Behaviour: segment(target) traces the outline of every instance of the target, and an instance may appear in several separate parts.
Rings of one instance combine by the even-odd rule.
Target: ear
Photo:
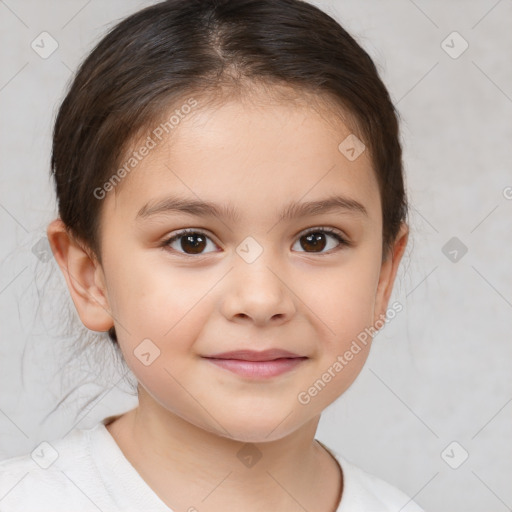
[[[385,315],[399,265],[407,245],[409,230],[408,225],[403,222],[393,245],[388,254],[386,259],[382,263],[378,286],[377,288],[374,315],[374,326],[378,320],[385,318]]]
[[[47,235],[54,256],[65,277],[70,294],[82,322],[89,329],[95,331],[106,331],[114,325],[108,301],[103,271],[101,266],[92,252],[82,245],[69,233],[61,219],[57,219],[50,223],[47,229]]]

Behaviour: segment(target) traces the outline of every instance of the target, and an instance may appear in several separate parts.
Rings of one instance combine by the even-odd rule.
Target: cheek
[[[208,294],[219,277],[210,273],[177,268],[160,261],[150,264],[146,261],[137,263],[136,259],[125,259],[113,271],[109,286],[114,292],[112,310],[117,323],[122,326],[118,331],[118,338],[131,352],[145,339],[150,339],[162,352],[170,349],[177,355],[188,351],[198,337],[203,326],[207,323],[212,307],[211,301],[213,294]]]
[[[212,305],[207,292],[211,288],[214,281],[213,276],[209,278],[198,275],[192,276],[190,272],[161,265],[138,265],[132,260],[127,260],[117,266],[110,284],[115,293],[113,311],[116,321],[119,342],[125,361],[139,382],[150,395],[168,410],[184,415],[193,408],[190,397],[184,390],[182,383],[187,380],[186,376],[194,374],[194,345],[207,321]]]
[[[328,298],[324,298],[324,302],[326,322],[330,327],[333,332],[336,339],[343,342],[350,338],[357,336],[358,333],[370,326],[373,318],[375,292],[372,281],[353,274],[339,280],[333,280],[331,284],[333,288]]]
[[[328,386],[329,390],[324,398],[333,399],[350,386],[361,370],[368,356],[372,339],[372,326],[379,267],[374,254],[370,251],[365,252],[361,251],[354,260],[335,272],[327,272],[323,275],[317,276],[314,287],[304,287],[302,292],[307,299],[305,301],[317,318],[318,329],[322,329],[323,341],[321,348],[321,369],[329,369],[336,377],[332,378],[333,385]],[[330,378],[327,374],[326,380]],[[321,375],[316,376],[322,379]]]
[[[312,302],[314,312],[318,315],[317,330],[322,330],[322,339],[318,346],[318,362],[313,373],[308,376],[307,383],[297,398],[300,404],[308,404],[320,412],[333,402],[351,386],[363,368],[370,351],[372,340],[371,322],[373,317],[373,302],[374,296],[373,281],[355,273],[351,273],[332,278],[323,287],[325,293],[317,295]]]
[[[339,342],[356,335],[366,327],[370,326],[372,321],[375,302],[375,297],[378,280],[378,266],[375,259],[360,253],[354,259],[335,271],[331,269],[323,273],[316,274],[314,279],[303,286],[299,292],[305,303],[322,321],[326,330],[335,341]]]
[[[211,277],[193,276],[184,271],[164,269],[154,266],[151,272],[139,268],[135,273],[136,266],[130,266],[128,273],[120,272],[126,276],[119,284],[123,290],[117,298],[117,319],[127,327],[128,332],[118,328],[118,340],[126,363],[147,395],[166,410],[205,430],[217,433],[218,427],[204,411],[200,403],[215,403],[216,397],[210,395],[211,386],[205,384],[205,380],[198,377],[198,354],[195,345],[214,308],[212,294],[207,294],[218,278]]]

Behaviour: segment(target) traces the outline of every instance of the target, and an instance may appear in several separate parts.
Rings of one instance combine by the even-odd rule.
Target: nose
[[[240,258],[235,261],[233,270],[228,274],[223,294],[222,313],[229,321],[246,322],[251,322],[259,326],[284,324],[291,319],[296,310],[291,283],[287,283],[287,278],[264,257],[265,251],[256,261],[249,263]]]

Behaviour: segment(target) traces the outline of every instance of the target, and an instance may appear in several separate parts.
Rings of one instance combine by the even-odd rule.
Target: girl
[[[302,0],[168,0],[139,11],[115,26],[83,62],[58,112],[53,137],[52,165],[60,217],[48,226],[48,238],[82,322],[93,331],[107,332],[138,381],[138,406],[124,414],[108,417],[91,429],[76,429],[60,440],[42,443],[30,454],[1,462],[0,511],[15,511],[279,511],[342,512],[422,510],[401,491],[356,467],[314,438],[322,411],[352,385],[368,355],[373,334],[385,323],[396,273],[407,243],[408,232],[397,113],[370,57],[334,19]]]

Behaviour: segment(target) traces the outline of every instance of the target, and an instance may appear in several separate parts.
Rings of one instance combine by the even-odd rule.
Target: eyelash
[[[337,247],[326,252],[314,252],[300,251],[306,254],[315,254],[319,256],[329,255],[343,247],[351,247],[353,243],[346,239],[337,231],[331,228],[323,227],[316,227],[308,229],[302,233],[300,235],[297,239],[299,239],[312,233],[325,233],[334,237],[339,243]],[[189,257],[201,257],[209,253],[200,253],[196,255],[177,251],[169,247],[171,243],[189,234],[195,234],[202,235],[211,240],[207,233],[198,229],[184,229],[166,239],[162,242],[161,247],[169,249],[182,256]]]

